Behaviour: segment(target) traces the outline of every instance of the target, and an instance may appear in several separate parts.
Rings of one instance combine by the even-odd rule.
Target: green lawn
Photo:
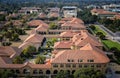
[[[102,40],[102,43],[109,49],[113,47],[115,47],[120,50],[120,44],[116,42],[109,40]]]
[[[105,31],[104,33],[103,29],[102,31],[99,26],[95,25],[96,29],[94,31],[95,35],[97,32],[101,32],[105,35],[107,35]]]

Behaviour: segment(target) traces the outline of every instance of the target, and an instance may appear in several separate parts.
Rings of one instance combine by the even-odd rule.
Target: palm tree
[[[35,63],[38,64],[44,64],[45,58],[46,57],[40,55],[36,57],[38,58],[35,59]]]
[[[14,58],[13,63],[16,64],[22,64],[23,63],[23,59],[19,56],[18,56]]]

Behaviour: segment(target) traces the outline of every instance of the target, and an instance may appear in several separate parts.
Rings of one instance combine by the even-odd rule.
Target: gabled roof
[[[87,31],[88,30],[82,30],[77,34],[75,34],[71,40],[73,41],[71,42],[74,42],[78,40],[84,36],[85,33],[86,35]]]
[[[50,12],[49,17],[59,17],[59,13],[53,13],[55,12],[51,13]]]
[[[0,56],[7,56],[11,58],[15,58],[14,57],[19,55],[21,53],[21,49],[16,48],[18,47],[5,46],[1,46],[0,49]]]
[[[114,19],[120,19],[120,14],[116,15],[115,14]]]
[[[44,25],[46,24],[42,24],[40,25],[34,30],[39,31],[47,31],[49,27],[50,26]]]
[[[29,46],[39,47],[41,45],[33,42],[25,42],[23,43],[18,47],[22,49],[23,49]]]
[[[40,26],[38,25],[43,24],[48,25],[41,20],[33,20],[27,23],[29,24],[27,25],[32,26]]]
[[[74,18],[69,22],[74,23],[84,24],[84,22],[80,19],[78,18]]]
[[[95,13],[102,14],[110,14],[115,15],[119,13],[107,11],[103,9],[93,9],[90,11]]]
[[[90,44],[88,44],[86,45],[79,50],[64,50],[57,53],[53,59],[52,57],[51,63],[69,63],[67,64],[72,63],[88,63],[86,64],[91,63],[108,63],[109,61],[108,57],[105,55],[103,51],[97,48]],[[93,62],[88,62],[88,60],[93,60]],[[79,60],[84,60],[81,62],[79,62]],[[69,61],[72,60],[72,62]]]
[[[41,18],[46,18],[48,16],[44,13],[40,13],[39,16]]]
[[[65,17],[67,18],[62,18],[61,21],[70,21],[74,18],[72,17]]]
[[[65,23],[61,25],[61,27],[65,27],[69,26],[75,28],[84,28],[86,27],[82,24],[78,23],[66,22]]]
[[[79,39],[75,42],[75,45],[78,46],[83,46],[87,44],[88,43],[90,43],[95,46],[104,46],[99,42],[98,41],[95,37],[88,33],[87,33],[85,34]]]
[[[69,31],[64,31],[66,32],[62,32],[60,35],[60,37],[73,37],[76,33],[77,35],[77,32]]]
[[[70,41],[62,41],[60,42],[56,42],[54,46],[54,48],[60,48],[65,49],[63,48],[67,49],[65,48],[71,48],[72,44],[72,42]]]
[[[41,35],[34,33],[36,34],[32,34],[23,42],[28,42],[37,43],[41,43],[43,41],[44,37]]]
[[[5,63],[5,62],[0,56],[0,60],[1,64],[0,62],[0,68],[22,68],[29,67],[35,69],[50,69],[51,68],[51,64],[48,63],[44,64],[35,64],[27,62],[23,64],[11,64]]]
[[[67,18],[63,18],[57,23],[62,24],[63,24],[67,22],[80,24],[84,24],[84,23],[81,19],[73,17],[65,17]]]

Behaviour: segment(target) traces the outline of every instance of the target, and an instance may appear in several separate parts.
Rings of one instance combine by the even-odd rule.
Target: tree
[[[23,64],[24,61],[23,58],[22,58],[19,56],[18,56],[14,58],[13,61],[14,64]]]
[[[72,77],[68,71],[64,71],[62,70],[59,72],[58,73],[56,76],[56,78],[72,78]]]
[[[14,30],[17,34],[21,35],[25,35],[25,33],[26,35],[25,30],[17,28],[14,29]]]
[[[48,28],[53,29],[57,29],[58,27],[55,23],[51,22],[53,23],[50,23],[50,27]]]
[[[50,48],[50,47],[55,45],[53,44],[58,41],[57,40],[56,38],[52,38],[52,39],[47,41],[47,47]]]
[[[6,31],[8,32],[4,32],[3,35],[5,38],[11,38],[12,34],[10,31]]]
[[[112,47],[111,49],[110,47],[110,51],[115,52],[119,51],[116,47]]]
[[[46,58],[44,56],[38,55],[40,56],[37,56],[36,60],[35,58],[35,63],[38,64],[44,64],[44,62]]]
[[[105,35],[102,34],[98,37],[100,37],[100,39],[104,40],[105,39]]]
[[[1,36],[0,34],[0,42],[2,42],[3,38],[2,34]]]
[[[98,19],[99,18],[95,15],[93,15],[90,13],[90,9],[85,9],[82,11],[78,11],[78,15],[77,13],[78,17],[79,18],[80,18],[86,23],[93,23],[97,21]],[[88,17],[89,17],[89,18],[88,19]]]
[[[99,71],[94,71],[96,70],[89,68],[85,68],[87,69],[82,69],[76,70],[74,74],[74,78],[105,78],[104,74],[103,74]]]
[[[10,40],[13,41],[19,41],[20,39],[18,34],[17,33],[13,33],[15,34],[12,34],[12,36]]]
[[[97,28],[93,25],[89,26],[92,30],[95,30]]]
[[[3,78],[16,77],[16,74],[12,72],[9,70],[0,70],[0,77]]]
[[[58,74],[56,76],[56,78],[65,78],[64,71],[62,71],[58,72]]]
[[[5,21],[5,19],[6,15],[2,14],[0,14],[0,21]]]
[[[31,57],[33,53],[36,53],[36,48],[33,46],[29,46],[23,50],[21,56],[30,57]]]
[[[13,44],[10,42],[2,42],[2,46],[9,46]]]
[[[96,35],[99,36],[104,34],[101,32],[97,32]]]

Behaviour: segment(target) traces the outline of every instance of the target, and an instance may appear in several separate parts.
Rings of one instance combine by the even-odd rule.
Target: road
[[[104,26],[103,25],[99,25],[100,28],[106,32],[107,32],[108,35],[114,37],[116,35],[114,33]]]
[[[118,36],[114,35],[116,34],[114,33],[108,29],[103,25],[99,24],[95,24],[93,25],[97,25],[101,28],[100,29],[107,33],[108,36],[112,38],[109,39],[113,40],[113,38]],[[109,71],[106,75],[106,78],[120,78],[120,74],[115,74],[115,71],[112,67],[111,65],[109,69],[110,69],[110,73]],[[104,52],[107,54],[112,55],[114,53]],[[116,38],[114,41],[118,42],[119,43],[120,43]],[[116,66],[116,65],[115,64],[115,66]]]
[[[99,29],[102,29],[105,33],[106,31],[107,35],[110,40],[118,42],[120,45],[120,37],[116,35],[114,34],[116,33],[114,33],[103,25],[99,24],[94,24],[97,25],[101,28]]]

